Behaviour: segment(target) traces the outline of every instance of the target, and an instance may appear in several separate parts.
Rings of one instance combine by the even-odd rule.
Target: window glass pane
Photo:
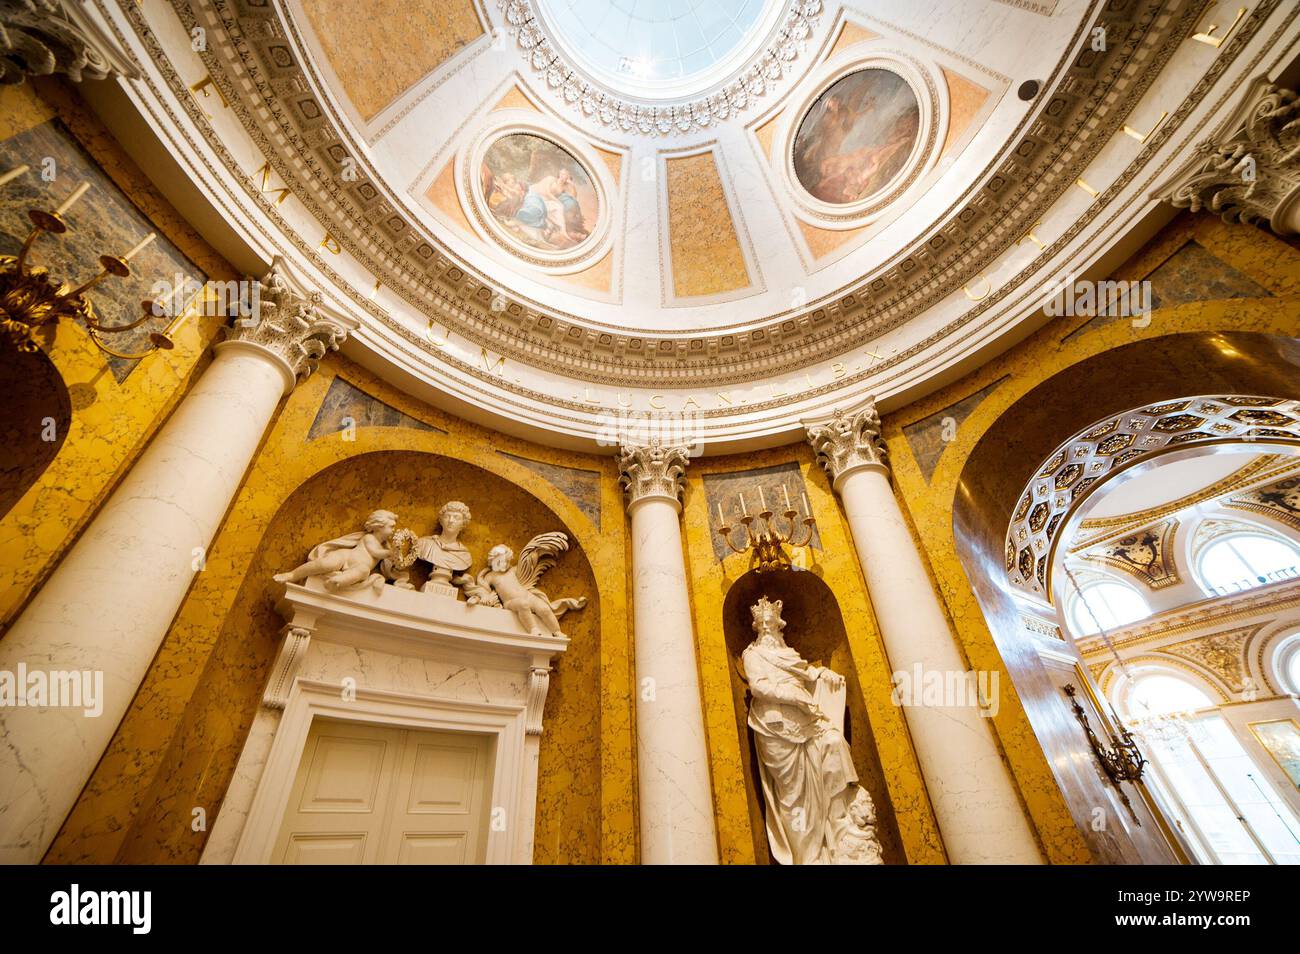
[[[1297,575],[1300,562],[1300,551],[1283,540],[1259,534],[1237,534],[1213,542],[1205,550],[1199,559],[1199,573],[1204,586],[1209,590],[1224,594],[1241,590]]]
[[[1160,715],[1168,713],[1190,711],[1212,706],[1213,702],[1203,691],[1176,677],[1159,674],[1143,675],[1137,679],[1129,696],[1129,709],[1133,716],[1140,719],[1147,715]]]
[[[1080,590],[1071,607],[1071,621],[1076,634],[1089,635],[1099,631],[1099,626],[1111,630],[1147,617],[1150,610],[1140,595],[1130,587],[1117,583],[1103,581],[1086,585]]]

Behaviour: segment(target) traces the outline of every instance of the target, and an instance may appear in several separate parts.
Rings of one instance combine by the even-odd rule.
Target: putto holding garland
[[[567,533],[556,531],[536,535],[521,549],[517,565],[513,548],[497,543],[487,552],[487,566],[471,577],[474,556],[458,536],[470,525],[471,510],[464,502],[450,501],[440,508],[436,533],[420,537],[413,530],[396,528],[398,517],[387,509],[371,513],[362,530],[320,544],[311,550],[305,563],[292,570],[274,575],[276,582],[301,584],[316,580],[328,591],[355,592],[369,589],[378,594],[389,584],[399,589],[412,590],[411,571],[418,560],[430,566],[428,580],[420,587],[422,592],[458,601],[462,589],[470,606],[502,607],[514,614],[521,628],[531,635],[564,637],[558,619],[566,612],[586,607],[586,596],[551,599],[536,586],[542,576],[570,546]]]

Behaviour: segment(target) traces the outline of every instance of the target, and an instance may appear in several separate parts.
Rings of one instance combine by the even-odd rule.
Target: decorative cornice
[[[1096,18],[1082,20],[1125,39],[1100,54],[1061,58],[1044,111],[1026,117],[1010,138],[1007,150],[938,219],[934,229],[872,276],[812,302],[805,310],[770,316],[767,325],[742,331],[719,328],[700,338],[665,337],[594,327],[475,275],[439,247],[370,166],[366,151],[315,87],[286,41],[286,30],[275,7],[235,8],[225,0],[211,0],[211,7],[230,36],[242,73],[210,49],[201,54],[215,83],[290,189],[348,252],[402,297],[474,344],[541,369],[615,387],[719,387],[803,368],[877,337],[955,291],[1024,236],[1045,207],[1072,183],[1114,132],[1198,18],[1196,4],[1183,4],[1172,12],[1159,0],[1130,4],[1107,0]],[[1103,207],[1103,200],[1125,187],[1196,106],[1193,95],[1160,126],[1137,159],[1069,231],[1041,252],[1040,260],[1057,254]],[[912,357],[1004,301],[1038,265],[1032,263],[958,319],[916,345],[873,366],[876,373]],[[1243,21],[1197,87],[1206,90],[1241,51],[1277,3],[1264,0]],[[347,155],[356,159],[359,176],[347,183],[328,173]],[[190,0],[171,0],[186,28],[197,22]],[[249,194],[273,218],[277,213],[249,181]],[[379,316],[395,333],[419,345],[396,321]],[[202,125],[201,108],[186,102],[192,117]],[[274,141],[260,129],[269,125]]]
[[[133,67],[88,24],[74,2],[59,0],[0,0],[0,85],[20,84],[29,76],[63,75],[75,82],[104,79],[114,75],[132,77],[138,75]]]
[[[654,499],[665,500],[680,509],[685,483],[684,477],[689,458],[688,448],[683,445],[665,445],[657,441],[647,445],[621,445],[618,456],[619,481],[627,496],[627,505],[629,509],[644,501]]]
[[[706,94],[671,103],[657,103],[618,94],[604,86],[563,55],[547,32],[543,18],[539,17],[533,0],[498,0],[510,29],[529,66],[570,106],[602,125],[648,136],[666,136],[710,128],[742,112],[781,83],[790,74],[818,23],[823,7],[821,0],[787,0],[776,30],[759,51]]]
[[[1274,614],[1300,605],[1300,581],[1290,580],[1262,586],[1252,591],[1202,600],[1151,617],[1109,634],[1110,644],[1118,649],[1171,639],[1179,634],[1202,630],[1267,613]],[[1084,658],[1110,651],[1103,636],[1097,635],[1074,640],[1079,651]]]
[[[249,300],[242,301],[232,324],[224,329],[224,340],[217,345],[217,349],[230,348],[255,349],[271,358],[284,375],[286,393],[292,389],[297,380],[313,373],[321,359],[330,351],[336,351],[357,324],[347,319],[324,315],[320,310],[321,296],[317,291],[301,294],[291,288],[283,273],[282,262],[277,258],[264,279],[249,281],[252,291]]]
[[[1237,113],[1246,117],[1222,133],[1197,144],[1196,158],[1159,197],[1179,208],[1216,213],[1226,221],[1266,225],[1281,236],[1300,232],[1300,100],[1295,92],[1261,80],[1249,91]]]
[[[865,403],[846,412],[837,409],[830,418],[804,422],[807,438],[814,450],[818,461],[830,476],[835,490],[839,489],[843,478],[862,467],[874,467],[889,473],[886,445],[881,435],[881,422],[873,398],[868,398]]]

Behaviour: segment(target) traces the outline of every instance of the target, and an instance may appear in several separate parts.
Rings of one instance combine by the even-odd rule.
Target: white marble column
[[[620,448],[619,463],[631,523],[636,685],[636,729],[638,748],[639,803],[641,860],[643,864],[717,864],[718,856],[709,765],[680,523],[680,498],[688,456],[684,447],[655,445]]]
[[[958,679],[968,670],[892,489],[874,400],[826,420],[805,422],[808,437],[842,502],[896,684],[917,691],[899,698],[950,862],[1035,864],[1043,862],[1036,839],[994,738],[992,725],[970,693],[923,697],[925,679],[941,678],[944,683],[974,687],[978,682]]]
[[[102,679],[102,693],[91,708],[10,706],[0,709],[0,863],[35,863],[41,859],[113,736],[181,604],[280,401],[327,350],[335,349],[350,328],[317,312],[316,302],[291,292],[275,269],[257,287],[254,311],[227,330],[213,360],[0,643],[0,673],[87,673],[89,688]]]

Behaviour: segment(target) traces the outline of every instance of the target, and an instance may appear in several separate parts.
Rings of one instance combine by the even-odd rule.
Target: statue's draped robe
[[[773,856],[783,864],[831,864],[841,825],[846,816],[846,791],[858,781],[849,748],[842,735],[845,688],[833,689],[817,667],[812,667],[793,649],[770,642],[753,642],[741,656],[752,697],[748,723],[754,734],[767,813],[767,832]]]

